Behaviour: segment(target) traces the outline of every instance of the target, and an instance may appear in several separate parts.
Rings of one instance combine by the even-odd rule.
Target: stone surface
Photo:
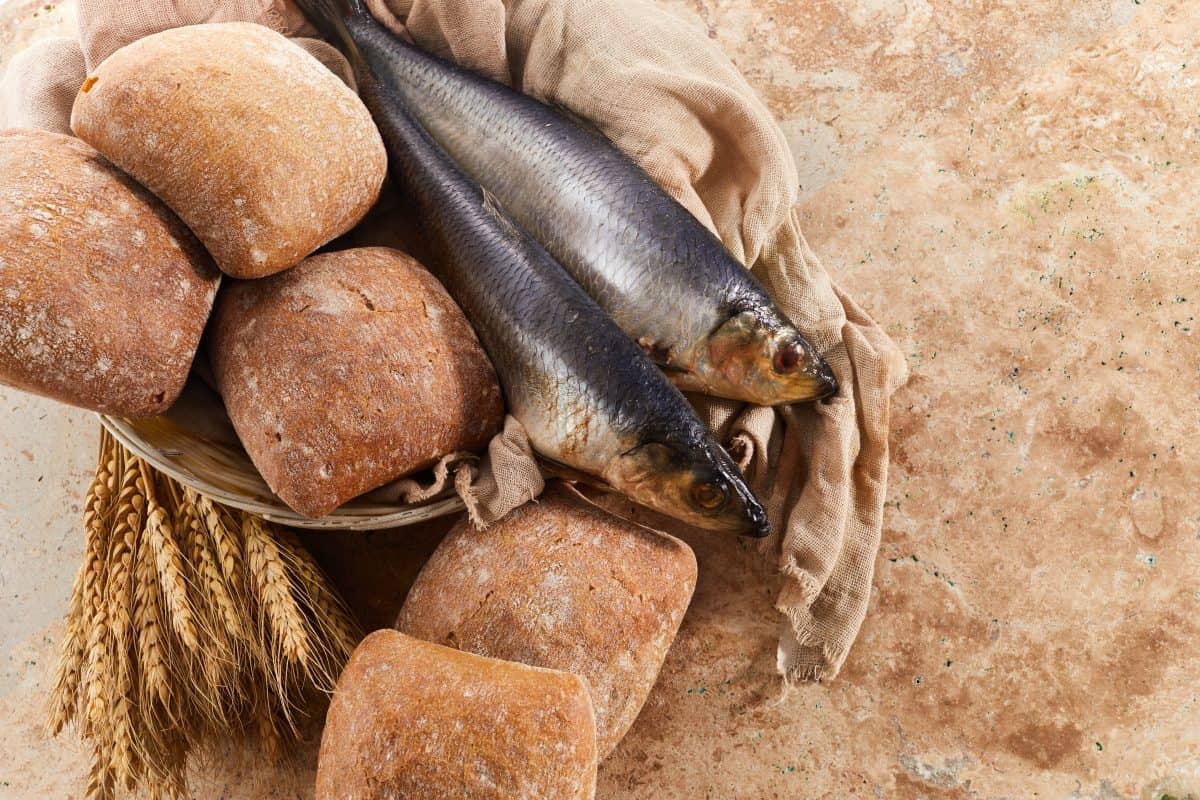
[[[842,674],[828,685],[798,687],[780,703],[774,678],[774,569],[756,553],[722,537],[692,536],[701,572],[693,603],[646,708],[616,752],[600,767],[599,798],[877,798],[1200,798],[1200,498],[1200,362],[1195,191],[1200,157],[1200,4],[1126,0],[1031,4],[1012,1],[785,3],[766,0],[672,1],[669,8],[711,31],[782,118],[803,166],[806,234],[831,271],[903,345],[914,377],[895,397],[889,506],[869,618]],[[10,650],[64,603],[78,546],[39,557],[37,531],[54,518],[49,536],[65,534],[75,473],[53,453],[86,437],[56,420],[41,436],[36,466],[4,458],[5,503],[25,539],[0,538],[7,574],[46,571],[37,594],[6,602],[0,624],[6,652],[20,653],[23,678],[0,701],[6,747],[0,749],[0,797],[62,796],[48,786],[82,787],[83,762],[74,741],[43,743],[25,717],[35,712],[52,630]],[[221,763],[208,770],[198,797],[295,797],[300,790],[291,773],[261,769],[258,794],[240,792],[246,774]],[[43,413],[28,404],[5,418],[0,436],[7,453]],[[45,507],[22,511],[37,470],[50,483]]]

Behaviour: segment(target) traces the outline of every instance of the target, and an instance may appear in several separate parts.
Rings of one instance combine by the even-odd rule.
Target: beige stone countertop
[[[1200,798],[1200,149],[1200,2],[1085,0],[1079,2],[670,0],[667,6],[723,45],[782,121],[801,167],[805,234],[832,274],[902,345],[913,377],[893,401],[888,507],[869,618],[841,676],[779,697],[774,677],[774,569],[750,548],[721,537],[694,535],[701,573],[695,599],[650,700],[628,737],[601,768],[598,795],[603,800],[733,798]],[[86,764],[73,737],[46,741],[39,728],[58,623],[80,555],[79,506],[94,459],[96,426],[89,415],[6,390],[0,392],[0,649],[0,798],[82,797]],[[400,601],[368,587],[406,585],[436,541],[437,530],[308,538],[370,621],[385,623]],[[274,768],[235,753],[217,757],[196,772],[199,798],[308,798],[313,774],[312,749],[296,762]],[[29,33],[70,27],[72,8],[10,0],[0,13],[0,61]]]

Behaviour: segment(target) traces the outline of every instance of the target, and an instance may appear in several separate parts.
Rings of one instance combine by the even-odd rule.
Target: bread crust
[[[590,800],[594,797],[597,765],[592,708],[583,680],[574,675],[468,654],[386,630],[369,635],[354,653],[339,680],[327,717],[321,744],[316,785],[316,800],[382,800],[386,798],[420,798],[424,800]]]
[[[291,271],[256,281],[229,281],[218,299],[209,340],[209,353],[219,391],[244,447],[268,484],[292,509],[310,516],[321,516],[349,499],[402,476],[430,467],[448,452],[481,449],[500,428],[504,409],[496,375],[464,315],[438,281],[410,256],[390,248],[359,248],[314,255]]]
[[[654,683],[690,601],[698,573],[694,554],[684,542],[619,518],[599,509],[556,482],[535,502],[524,505],[484,531],[476,531],[465,520],[452,529],[420,573],[408,595],[395,626],[404,633],[484,655],[575,673],[588,680],[596,715],[598,753],[607,756],[634,722]]]
[[[183,389],[216,293],[221,274],[187,228],[167,207],[80,140],[44,130],[0,131],[0,382],[94,411],[129,417],[149,416],[165,411]]]
[[[302,48],[270,29],[249,23],[216,23],[175,28],[145,37],[113,53],[89,75],[76,98],[71,121],[73,131],[166,202],[193,230],[225,273],[240,278],[262,277],[287,269],[358,222],[377,199],[387,166],[383,142],[365,106],[353,91]]]

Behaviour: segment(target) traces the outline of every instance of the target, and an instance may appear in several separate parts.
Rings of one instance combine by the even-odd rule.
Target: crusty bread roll
[[[221,277],[199,243],[169,209],[85,144],[70,136],[35,130],[0,131],[0,382],[95,411],[130,417],[154,415],[167,409],[182,391]]]
[[[252,282],[231,281],[218,299],[210,334],[209,354],[217,384],[238,435],[269,486],[294,510],[319,517],[349,499],[409,473],[429,467],[448,452],[481,449],[499,429],[504,409],[496,375],[466,318],[438,281],[409,256],[389,248],[361,248],[314,255],[289,272]]]
[[[693,551],[681,541],[610,515],[559,484],[553,484],[536,502],[524,505],[484,531],[476,531],[465,520],[452,529],[421,572],[408,595],[396,625],[404,633],[485,655],[575,673],[588,680],[596,716],[598,754],[605,758],[630,727],[649,694],[690,601],[698,573]]]
[[[597,765],[593,712],[584,683],[578,676],[465,653],[385,630],[373,633],[359,645],[339,679],[327,717],[320,749],[316,786],[316,800],[380,800],[400,798],[427,800],[589,800],[594,797]]]
[[[111,54],[85,81],[75,101],[71,123],[73,131],[166,202],[199,237],[224,272],[242,278],[267,276],[293,266],[320,246],[351,228],[376,201],[387,166],[382,139],[359,97],[304,49],[265,27],[241,22],[183,26],[145,37]]]

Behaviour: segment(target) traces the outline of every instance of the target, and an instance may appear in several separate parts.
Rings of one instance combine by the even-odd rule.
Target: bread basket
[[[223,504],[260,515],[269,521],[300,528],[334,530],[369,530],[398,527],[456,513],[466,508],[460,498],[449,490],[423,503],[405,504],[391,499],[394,494],[381,489],[350,501],[324,517],[310,518],[291,510],[268,487],[240,443],[219,397],[194,374],[178,400],[165,415],[142,419],[125,419],[99,414],[102,425],[129,450],[175,480]]]

